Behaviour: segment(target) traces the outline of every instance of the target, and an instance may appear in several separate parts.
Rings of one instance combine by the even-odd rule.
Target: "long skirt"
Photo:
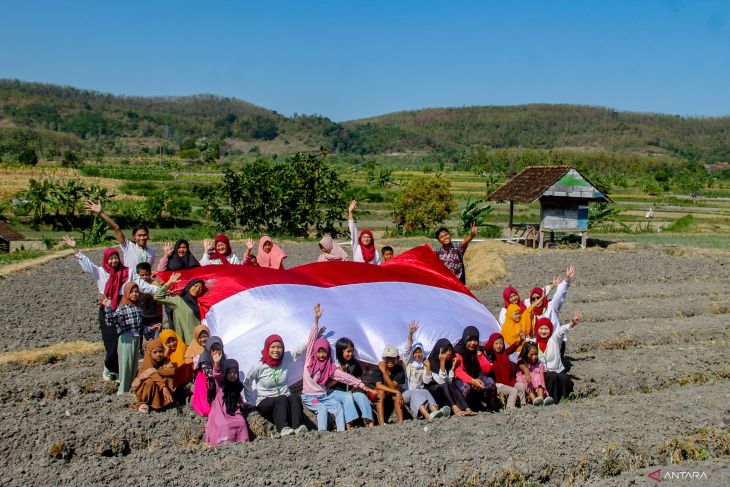
[[[172,404],[175,401],[165,401],[162,387],[155,382],[152,378],[144,379],[134,393],[140,403],[146,403],[151,409],[156,410],[162,409]]]
[[[546,387],[550,397],[554,400],[555,404],[559,403],[561,399],[568,397],[573,390],[573,384],[572,380],[568,374],[564,372],[554,372],[546,371],[544,374],[546,385]]]
[[[496,384],[492,378],[481,375],[477,378],[485,384],[485,389],[477,389],[466,383],[457,379],[453,381],[462,393],[470,407],[474,411],[495,411],[499,410],[499,404],[497,398]]]

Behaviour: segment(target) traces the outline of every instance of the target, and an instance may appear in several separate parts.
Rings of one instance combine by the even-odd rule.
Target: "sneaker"
[[[546,397],[544,400],[543,405],[548,406],[554,404],[554,400],[550,397]]]
[[[271,434],[271,438],[276,439],[280,438],[281,436],[281,434],[277,432],[275,432]]]
[[[429,415],[428,420],[431,421],[442,416],[443,415],[441,410],[436,410],[429,413]]]
[[[449,406],[445,406],[440,409],[440,410],[442,414],[440,415],[443,417],[449,417],[451,414],[451,409]]]
[[[104,369],[102,376],[103,380],[106,382],[108,382],[112,380],[112,375],[108,370]]]
[[[301,425],[293,431],[295,432],[293,433],[298,434],[305,433],[309,431],[306,425]]]
[[[290,427],[285,427],[281,430],[280,434],[281,436],[285,436],[295,434],[295,430]]]
[[[538,397],[533,401],[533,405],[536,406],[542,406],[544,401],[543,398],[539,397]]]

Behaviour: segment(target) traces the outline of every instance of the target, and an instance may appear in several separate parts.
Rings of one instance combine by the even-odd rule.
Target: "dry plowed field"
[[[676,255],[658,250],[550,250],[503,257],[508,274],[493,285],[474,292],[497,315],[503,286],[512,284],[525,294],[533,285],[545,285],[573,262],[579,270],[561,313],[565,321],[579,308],[586,319],[570,334],[567,354],[576,387],[576,398],[551,407],[525,407],[517,411],[438,420],[430,424],[412,421],[371,429],[358,428],[346,433],[312,433],[280,439],[262,438],[250,443],[215,449],[200,444],[205,422],[184,408],[143,415],[129,409],[130,397],[119,397],[101,379],[101,354],[72,355],[28,364],[13,362],[0,365],[0,477],[5,485],[375,485],[412,486],[445,485],[656,485],[646,475],[661,468],[661,472],[703,472],[702,480],[664,480],[663,485],[730,485],[730,339],[730,267],[727,254],[694,252]],[[95,287],[70,256],[0,279],[0,353],[44,347],[61,342],[100,340],[96,319]],[[287,245],[289,267],[315,260],[316,244]]]

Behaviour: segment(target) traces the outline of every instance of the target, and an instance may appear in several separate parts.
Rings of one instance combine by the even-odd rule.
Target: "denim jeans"
[[[332,413],[335,418],[336,427],[338,431],[345,431],[345,421],[344,410],[341,403],[329,395],[317,396],[302,394],[302,401],[309,409],[317,415],[318,431],[326,431],[328,424],[328,413]]]
[[[350,423],[360,417],[367,421],[372,421],[373,417],[371,404],[366,394],[358,391],[353,392],[349,392],[333,389],[329,389],[327,395],[333,398],[343,405],[345,422]],[[360,413],[357,412],[359,408]]]

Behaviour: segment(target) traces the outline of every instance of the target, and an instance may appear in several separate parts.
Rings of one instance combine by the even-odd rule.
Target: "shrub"
[[[31,165],[36,165],[38,162],[38,158],[35,150],[31,149],[26,149],[19,153],[18,157],[18,161],[20,164]]]
[[[456,207],[456,202],[450,192],[450,181],[441,178],[421,177],[415,177],[407,184],[403,191],[396,195],[394,203],[395,214],[400,217],[406,230],[410,232],[417,229],[428,230],[443,222]]]
[[[460,214],[460,229],[465,232],[469,231],[472,224],[483,225],[485,224],[484,218],[491,213],[492,213],[493,209],[490,205],[480,205],[478,201],[472,201],[469,195],[465,206]]]
[[[694,218],[691,214],[687,214],[674,222],[663,229],[666,232],[676,232],[674,233],[684,232],[688,231],[689,227],[694,223]]]
[[[325,164],[321,156],[298,153],[287,163],[275,163],[267,159],[261,158],[243,166],[239,173],[227,168],[221,186],[199,186],[196,190],[203,203],[206,213],[222,230],[229,229],[238,224],[250,232],[283,233],[296,236],[306,236],[312,226],[318,235],[325,233],[336,234],[335,222],[339,221],[346,205],[347,183],[339,179],[337,172]]]

